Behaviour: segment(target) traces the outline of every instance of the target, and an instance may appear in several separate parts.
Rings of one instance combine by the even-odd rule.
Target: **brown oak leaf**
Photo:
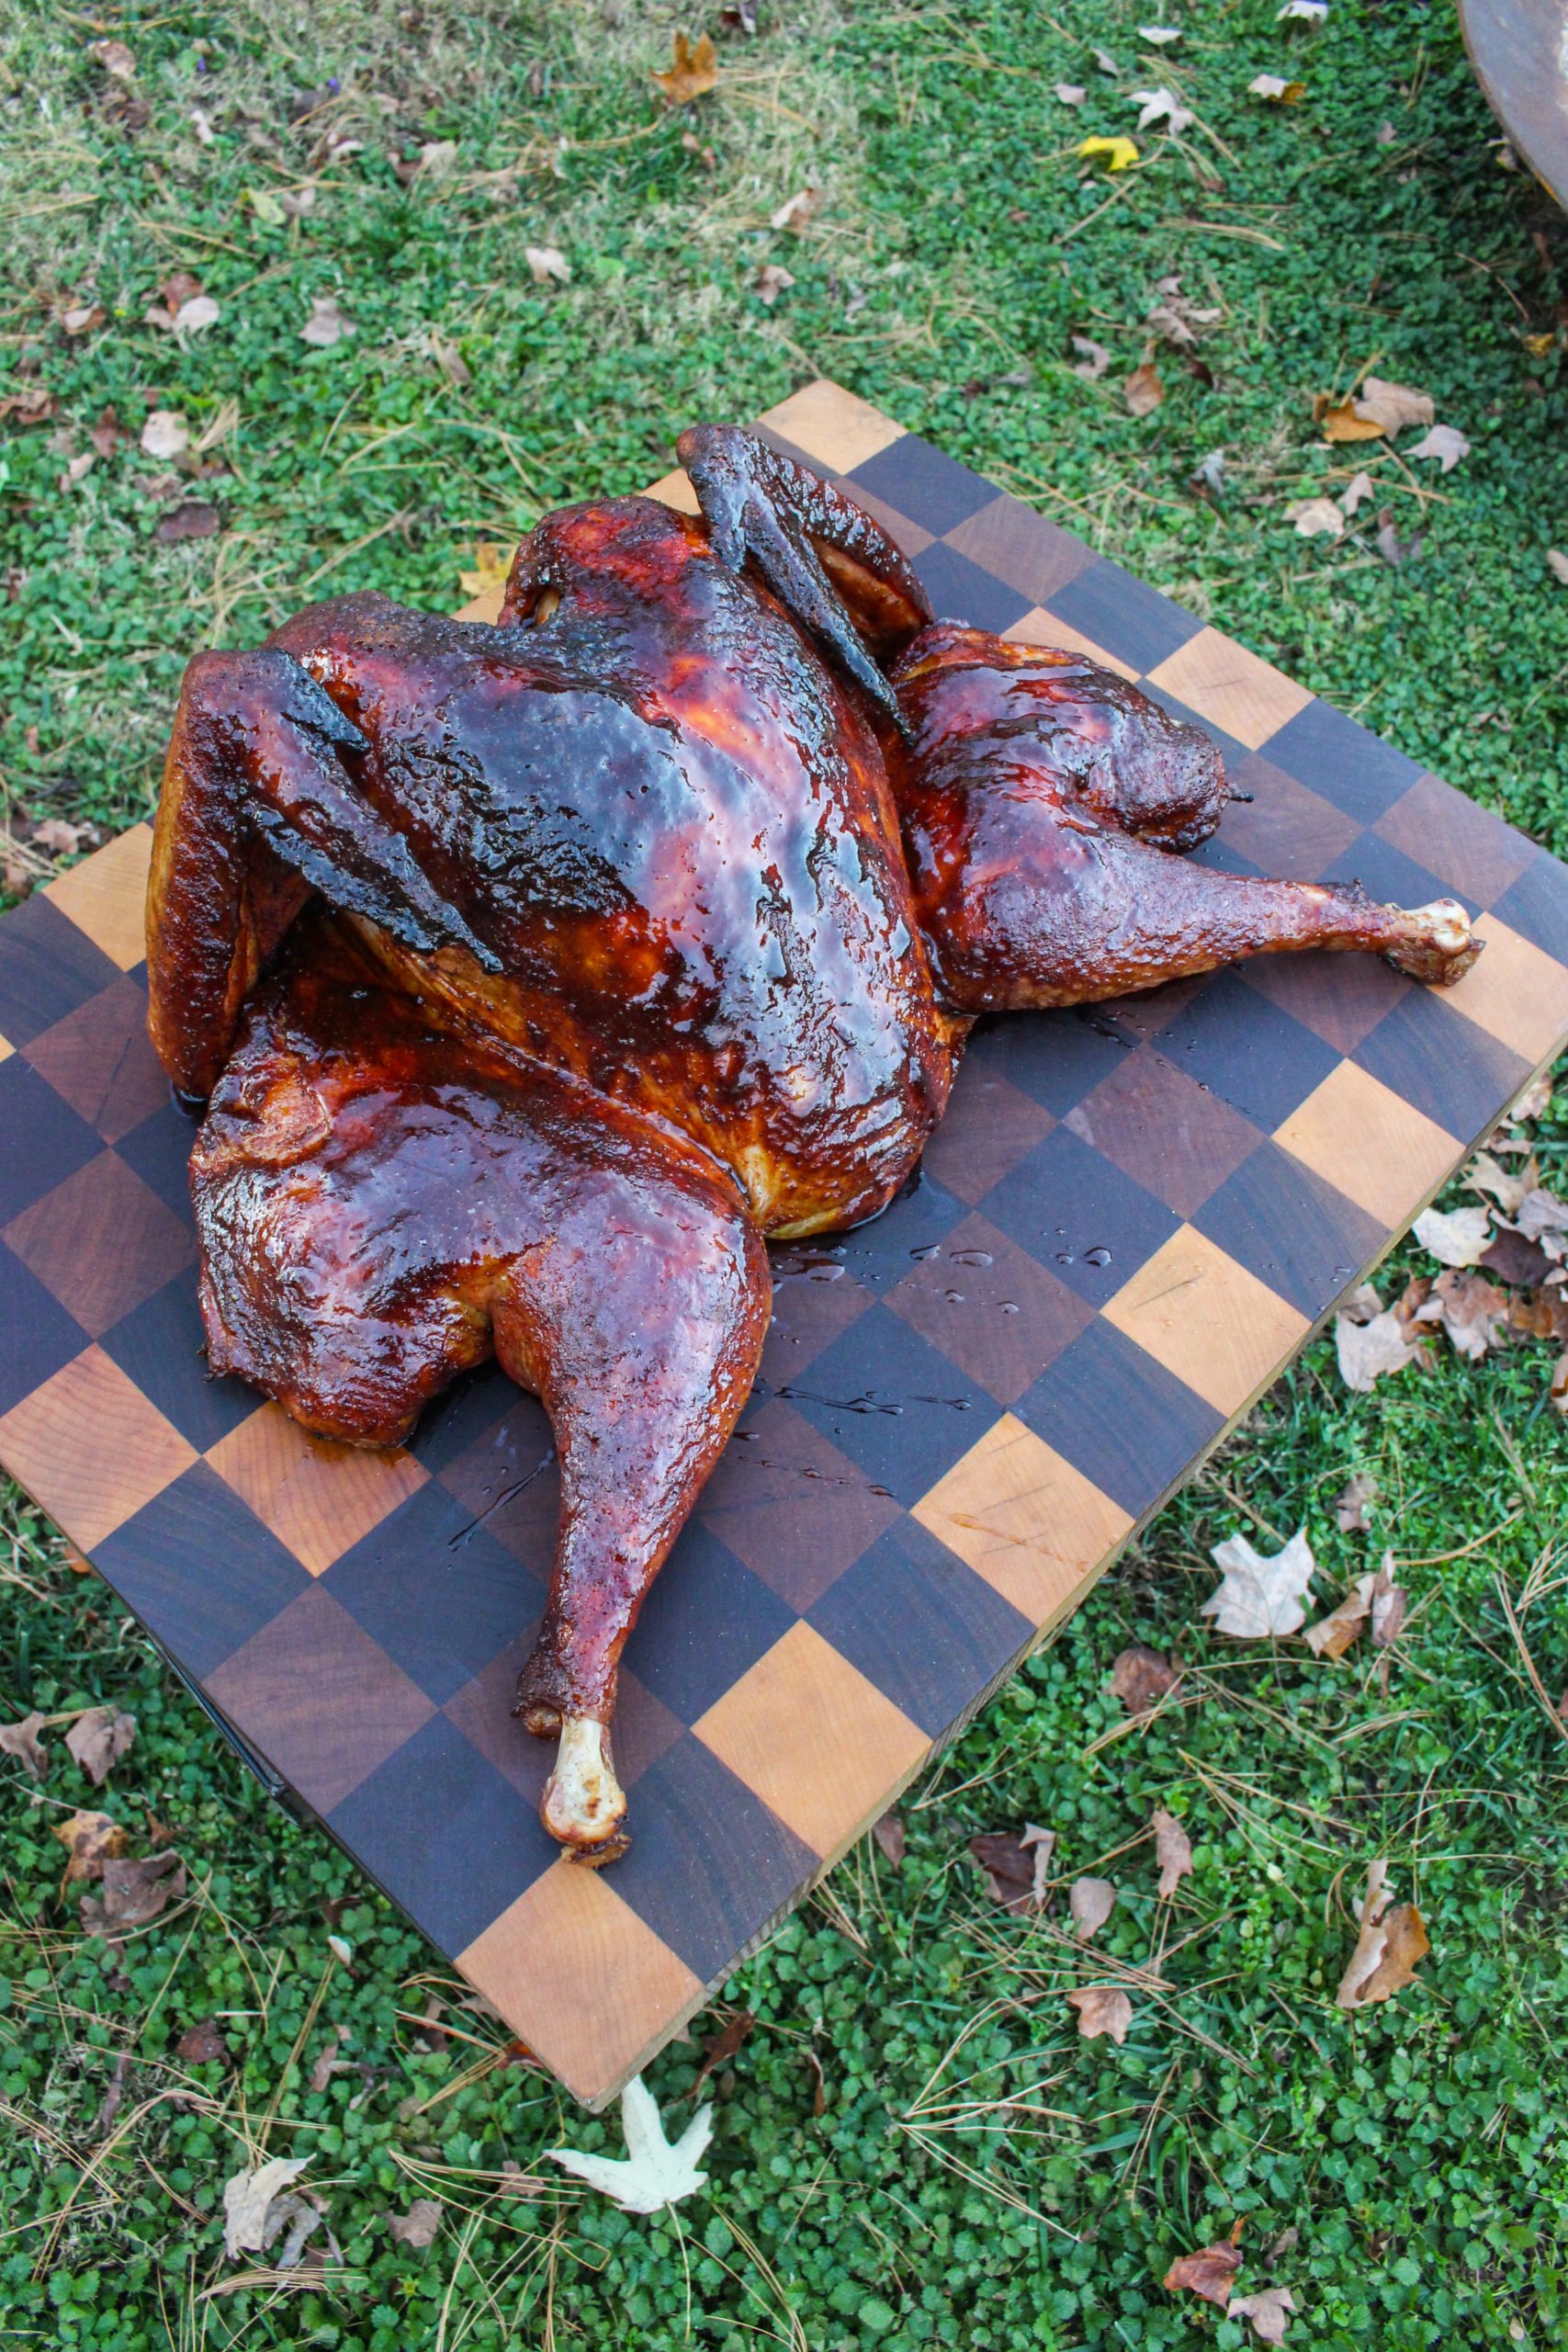
[[[1128,378],[1123,387],[1123,399],[1129,413],[1136,418],[1151,413],[1163,401],[1165,392],[1163,381],[1152,362],[1145,361]]]
[[[1229,2305],[1232,2286],[1241,2265],[1238,2245],[1241,2225],[1238,2220],[1230,2240],[1204,2246],[1177,2259],[1167,2273],[1163,2283],[1168,2291],[1187,2290],[1224,2309]]]
[[[1116,1890],[1110,1881],[1086,1875],[1073,1882],[1068,1892],[1069,1907],[1078,1940],[1090,1940],[1110,1919],[1117,1900]]]
[[[1167,1658],[1147,1645],[1134,1644],[1122,1650],[1113,1662],[1110,1687],[1132,1715],[1148,1713],[1167,1693],[1177,1689],[1181,1678]]]
[[[187,2029],[179,2038],[175,2045],[176,2055],[188,2064],[229,2063],[229,2050],[215,2019],[208,2018]]]
[[[124,1854],[127,1836],[122,1826],[103,1812],[80,1811],[53,1827],[52,1835],[67,1847],[70,1856],[63,1883],[99,1879],[106,1861]]]
[[[96,1785],[101,1785],[115,1763],[129,1751],[136,1737],[136,1718],[109,1707],[104,1706],[86,1710],[73,1723],[64,1738],[68,1750]]]
[[[433,2243],[440,2228],[442,2210],[438,2200],[425,2199],[413,2201],[406,2215],[400,2216],[388,2214],[387,2218],[389,2233],[398,2244],[415,2249],[426,2248]]]
[[[1081,2039],[1110,2038],[1119,2046],[1124,2042],[1134,2014],[1126,1991],[1113,1986],[1094,1986],[1068,1992],[1066,1998],[1078,2013],[1078,2031]]]
[[[1292,2291],[1287,2288],[1268,2288],[1244,2297],[1233,2297],[1226,2307],[1226,2316],[1233,2319],[1246,2318],[1250,2321],[1257,2339],[1268,2345],[1283,2345],[1289,2317],[1297,2308]]]
[[[81,1909],[82,1925],[88,1934],[111,1937],[121,1930],[144,1926],[162,1912],[170,1901],[181,1901],[186,1890],[186,1873],[181,1858],[171,1850],[139,1859],[111,1858],[104,1860],[101,1875],[102,1898],[85,1896]]]
[[[874,1825],[872,1833],[880,1850],[891,1868],[896,1871],[901,1868],[907,1849],[907,1834],[904,1822],[898,1813],[890,1811],[880,1817]]]
[[[694,45],[682,32],[675,32],[671,67],[651,76],[671,105],[683,105],[711,92],[717,85],[719,72],[715,45],[711,37],[704,33]]]
[[[1168,1901],[1175,1895],[1183,1878],[1193,1871],[1192,1849],[1183,1826],[1165,1809],[1156,1809],[1153,1818],[1156,1857],[1161,1866],[1156,1894],[1161,1901]]]
[[[1385,2000],[1416,1980],[1415,1969],[1431,1950],[1419,1912],[1413,1904],[1391,1905],[1386,1892],[1387,1860],[1379,1858],[1369,1865],[1365,1894],[1359,1907],[1359,1937],[1336,1996],[1337,2005],[1346,2010]]]
[[[47,1755],[37,1735],[46,1720],[40,1713],[33,1712],[17,1723],[0,1725],[0,1753],[17,1758],[31,1778],[42,1780],[47,1769]]]

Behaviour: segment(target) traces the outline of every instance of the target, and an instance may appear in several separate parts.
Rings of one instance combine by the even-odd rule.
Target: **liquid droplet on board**
[[[1086,1263],[1100,1269],[1111,1264],[1112,1255],[1111,1249],[1102,1245],[1096,1245],[1085,1252]]]

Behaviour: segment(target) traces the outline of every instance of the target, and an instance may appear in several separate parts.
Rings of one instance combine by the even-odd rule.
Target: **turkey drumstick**
[[[888,753],[917,908],[942,1001],[963,1012],[1062,1006],[1116,997],[1258,955],[1315,947],[1380,952],[1409,977],[1441,985],[1459,980],[1479,954],[1464,908],[1447,899],[1411,910],[1376,903],[1359,888],[1239,876],[1187,862],[1173,853],[1209,837],[1229,796],[1219,751],[1199,729],[1175,719],[1135,688],[1081,657],[1021,645],[942,622],[919,634],[891,671],[906,729]]]

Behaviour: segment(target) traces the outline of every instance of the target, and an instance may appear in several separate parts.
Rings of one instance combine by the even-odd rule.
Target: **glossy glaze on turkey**
[[[209,1354],[320,1432],[355,1443],[398,1442],[432,1394],[491,1352],[550,1413],[562,1461],[562,1518],[553,1594],[517,1699],[527,1729],[561,1741],[543,1814],[570,1854],[604,1862],[626,1843],[609,1739],[618,1659],[644,1596],[746,1402],[768,1317],[766,1238],[841,1230],[883,1208],[919,1160],[974,1013],[1113,996],[1250,954],[1311,945],[1376,948],[1421,979],[1456,979],[1478,952],[1456,904],[1404,911],[1321,886],[1236,878],[1179,860],[1218,823],[1227,786],[1210,741],[1094,664],[938,621],[902,553],[850,498],[736,428],[699,427],[681,438],[700,520],[639,497],[595,502],[547,516],[518,550],[498,625],[465,624],[359,594],[303,610],[256,651],[197,655],[184,680],[157,821],[148,913],[152,1035],[175,1086],[208,1109],[191,1158]]]

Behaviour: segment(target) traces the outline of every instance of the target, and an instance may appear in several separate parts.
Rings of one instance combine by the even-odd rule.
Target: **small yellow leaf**
[[[1110,172],[1118,172],[1139,163],[1139,151],[1132,140],[1124,136],[1111,137],[1092,137],[1082,141],[1077,151],[1078,156],[1087,158],[1104,157]]]
[[[1544,357],[1552,351],[1556,341],[1555,334],[1545,333],[1537,334],[1527,335],[1523,339],[1525,348],[1535,357]]]
[[[270,191],[252,188],[245,192],[255,217],[268,226],[279,228],[285,225],[287,217],[279,201]]]
[[[467,595],[477,597],[504,585],[510,569],[511,548],[481,538],[474,544],[473,569],[459,571],[459,585]]]
[[[1325,408],[1319,420],[1325,437],[1335,443],[1356,442],[1382,437],[1384,427],[1374,420],[1358,414],[1353,401]]]
[[[671,65],[667,71],[651,74],[671,105],[681,105],[711,92],[720,79],[713,39],[705,33],[694,46],[683,33],[675,33]]]

